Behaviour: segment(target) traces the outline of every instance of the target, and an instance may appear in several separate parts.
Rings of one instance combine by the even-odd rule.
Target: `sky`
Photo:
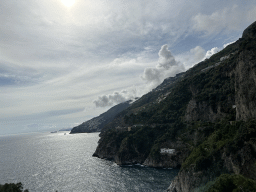
[[[73,127],[106,111],[112,106],[124,101],[138,97],[150,91],[158,85],[166,78],[187,70],[192,66],[224,48],[228,44],[239,39],[244,29],[256,20],[256,0],[228,0],[224,1],[192,0],[98,0],[9,0],[0,2],[0,135],[55,130]]]

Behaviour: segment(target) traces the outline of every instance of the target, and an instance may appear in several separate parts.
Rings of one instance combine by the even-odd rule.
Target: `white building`
[[[163,154],[174,154],[175,153],[175,149],[163,148],[162,147],[160,153]]]

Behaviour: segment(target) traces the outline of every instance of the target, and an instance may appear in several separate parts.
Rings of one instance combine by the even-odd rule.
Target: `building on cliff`
[[[161,148],[160,151],[161,154],[174,154],[175,153],[175,149],[163,148]]]

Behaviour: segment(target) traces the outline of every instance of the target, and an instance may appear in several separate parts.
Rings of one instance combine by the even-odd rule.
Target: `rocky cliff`
[[[198,64],[186,72],[166,80],[158,87],[135,102],[128,108],[117,115],[114,120],[104,127],[94,156],[113,160],[119,165],[140,163],[154,167],[165,167],[180,168],[179,174],[170,186],[168,190],[172,192],[215,191],[223,187],[227,191],[233,190],[248,191],[248,186],[256,186],[255,180],[256,162],[256,70],[256,21],[244,31],[242,38],[211,57]],[[161,152],[165,149],[170,149],[170,153]]]
[[[256,117],[256,72],[255,74],[256,68],[256,57],[255,53],[256,43],[255,45],[256,37],[256,22],[255,22],[244,31],[240,45],[239,55],[238,56],[236,68],[236,104],[237,108],[236,115],[237,120],[247,120]]]
[[[238,46],[238,51],[235,55],[232,66],[234,70],[228,71],[232,77],[234,73],[235,85],[235,105],[232,107],[236,109],[236,121],[229,121],[230,125],[223,123],[219,131],[223,131],[219,136],[223,138],[215,138],[215,150],[210,137],[201,145],[201,151],[197,148],[193,150],[183,164],[183,166],[178,175],[169,188],[168,191],[173,192],[184,192],[195,191],[201,186],[219,177],[224,173],[242,175],[249,179],[253,179],[251,185],[255,185],[256,175],[255,173],[256,169],[256,145],[255,134],[256,126],[255,122],[256,114],[256,88],[256,81],[255,77],[256,71],[256,39],[256,21],[245,30],[241,39],[237,42]],[[239,186],[239,191],[248,191],[248,187],[240,183]],[[230,138],[224,136],[228,133],[232,135]],[[197,152],[201,159],[195,158]],[[217,146],[219,142],[224,142],[219,147]],[[229,131],[224,131],[229,127]],[[223,118],[223,114],[219,116]],[[252,190],[255,191],[256,187]]]

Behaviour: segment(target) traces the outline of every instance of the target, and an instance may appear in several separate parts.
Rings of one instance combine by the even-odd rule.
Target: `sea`
[[[70,132],[58,132],[56,133],[38,133],[17,135],[5,136],[0,136],[0,184],[22,182],[24,189],[28,189],[31,192],[82,192],[162,192],[166,190],[179,171],[175,169],[161,169],[146,167],[141,165],[125,166],[119,166],[114,162],[91,156],[96,149],[99,138],[99,133],[68,134]]]

